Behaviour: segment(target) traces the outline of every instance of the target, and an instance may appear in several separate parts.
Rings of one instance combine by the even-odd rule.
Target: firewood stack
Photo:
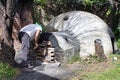
[[[40,44],[39,45],[39,46],[36,50],[36,54],[37,60],[40,60],[44,62],[50,62],[48,63],[55,62],[55,48],[52,47],[51,41],[44,41]]]

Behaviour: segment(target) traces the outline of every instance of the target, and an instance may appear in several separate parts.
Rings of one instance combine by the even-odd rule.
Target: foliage
[[[42,5],[44,5],[46,0],[34,0],[34,3]]]
[[[106,0],[82,0],[78,1],[74,0],[72,2],[78,3],[79,2],[80,2],[85,6],[93,6],[94,4],[101,5],[101,6],[109,2]],[[67,0],[67,2],[71,2],[71,1],[72,0]],[[62,1],[63,0],[61,0],[61,1]]]
[[[120,30],[120,26],[119,24],[117,29],[118,31],[119,32],[117,38],[116,36],[117,40],[117,45],[119,49],[120,47],[120,36],[119,38]]]
[[[60,14],[61,13],[67,12],[73,10],[80,10],[90,12],[98,16],[104,20],[108,25],[109,26],[111,27],[114,33],[116,38],[118,41],[119,42],[118,38],[119,39],[118,33],[119,33],[117,28],[119,23],[119,12],[118,8],[119,10],[118,6],[114,5],[116,6],[113,10],[110,4],[109,0],[34,0],[34,4],[35,3],[40,6],[37,6],[38,9],[39,7],[40,9],[40,7],[44,9],[45,13],[45,17],[44,15],[45,20],[49,22],[48,18],[46,18],[50,16],[48,15],[56,16]],[[41,23],[41,24],[44,23],[40,20],[39,19],[39,18],[43,18],[40,13],[42,13],[37,9],[33,9],[35,10],[34,12],[35,18],[34,20]]]
[[[33,13],[34,23],[38,22],[39,23],[40,23],[39,20],[40,16],[40,12],[39,9],[35,8],[34,9],[33,11],[34,15]]]
[[[14,76],[18,74],[18,70],[12,67],[6,63],[4,63],[0,62],[0,80],[3,80],[7,78],[9,79],[14,77]]]
[[[72,64],[75,62],[80,60],[80,58],[78,54],[76,54],[70,58],[67,62],[67,63]]]
[[[111,13],[111,9],[108,9],[106,13],[106,16],[109,16]]]
[[[119,40],[118,38],[117,43],[118,48],[120,48],[120,38]]]
[[[45,30],[44,25],[42,23],[40,19],[41,15],[41,8],[45,5],[47,0],[34,0],[34,3],[37,5],[34,5],[34,7],[33,14],[34,12],[33,17],[33,22],[36,23],[36,22],[39,23],[42,27],[44,32]]]
[[[96,55],[92,56],[92,55],[89,56],[84,60],[81,59],[78,54],[76,54],[70,58],[67,62],[67,63],[72,64],[76,62],[84,64],[88,64],[95,63],[102,62],[105,61],[101,59]]]
[[[84,64],[89,64],[93,63],[93,64],[101,62],[104,62],[104,60],[100,58],[96,55],[91,55],[89,56],[84,60],[80,62]]]

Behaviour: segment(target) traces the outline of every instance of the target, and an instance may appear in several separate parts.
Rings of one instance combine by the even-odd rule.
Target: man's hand
[[[38,29],[35,34],[35,40],[34,38],[35,42],[35,46],[34,48],[35,50],[38,46],[38,40],[40,36],[40,32],[42,32]]]
[[[34,50],[37,49],[38,45],[39,46],[36,42],[35,45]]]

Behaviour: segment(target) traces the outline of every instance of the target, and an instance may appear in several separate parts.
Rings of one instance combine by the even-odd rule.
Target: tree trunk
[[[4,25],[2,27],[1,42],[2,52],[2,58],[3,56],[2,60],[4,61],[8,61],[11,65],[12,64],[14,63],[14,59],[15,51],[13,47],[15,47],[13,45],[12,30],[13,22],[15,13],[16,1],[17,0],[7,0],[6,2],[6,6],[2,6],[5,7],[5,14],[3,22]]]

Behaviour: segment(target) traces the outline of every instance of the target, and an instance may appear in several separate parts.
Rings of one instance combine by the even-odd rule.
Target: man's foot
[[[33,69],[26,67],[19,69],[23,72],[31,73],[36,71],[33,70]]]
[[[23,60],[22,61],[21,63],[16,63],[16,66],[19,68],[28,67],[28,65],[27,61]]]
[[[23,60],[22,61],[19,65],[17,62],[17,67],[21,70],[19,71],[26,72],[33,72],[35,71],[30,68],[29,67],[28,62]]]

